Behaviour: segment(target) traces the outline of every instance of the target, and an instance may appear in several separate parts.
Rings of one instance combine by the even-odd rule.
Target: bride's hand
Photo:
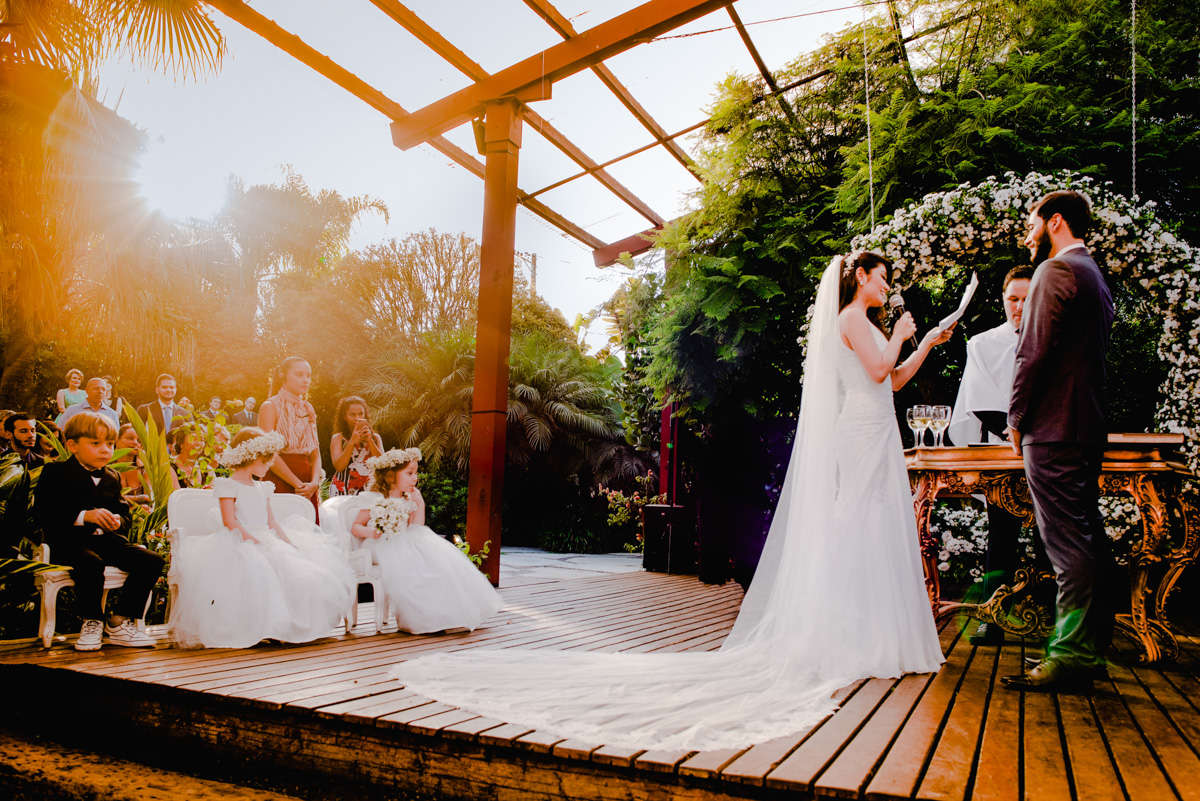
[[[893,328],[893,337],[898,337],[903,340],[907,340],[916,333],[917,327],[911,313],[905,312],[897,321]]]
[[[956,327],[957,321],[943,329],[937,328],[931,329],[923,338],[922,346],[927,346],[931,348],[944,343],[950,339]]]

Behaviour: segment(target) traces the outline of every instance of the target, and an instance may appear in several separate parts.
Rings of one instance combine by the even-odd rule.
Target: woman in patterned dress
[[[383,451],[381,437],[371,429],[366,401],[358,396],[348,396],[340,399],[335,416],[337,430],[331,437],[330,451],[334,474],[331,481],[334,493],[338,495],[357,495],[365,489],[371,476],[371,471],[366,464],[367,459],[381,455]]]
[[[272,464],[267,477],[275,484],[278,492],[303,495],[318,508],[322,469],[315,410],[305,397],[311,383],[311,366],[304,358],[293,356],[284,360],[279,369],[280,390],[261,405],[259,416],[259,427],[266,432],[277,431],[285,438],[285,445]]]

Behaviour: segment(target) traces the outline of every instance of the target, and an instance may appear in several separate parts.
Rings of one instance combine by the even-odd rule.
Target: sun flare
[[[140,193],[150,208],[174,219],[203,218],[212,217],[221,207],[225,194],[225,181],[220,172],[196,160],[191,154],[160,139],[150,143],[142,157],[136,173],[136,180],[140,188]]]

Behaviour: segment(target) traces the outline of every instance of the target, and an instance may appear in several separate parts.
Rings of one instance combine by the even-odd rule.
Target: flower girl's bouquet
[[[406,530],[411,513],[415,510],[416,504],[411,500],[404,498],[384,498],[371,506],[369,512],[368,525],[380,532],[380,540],[387,540],[395,536],[399,536]]]

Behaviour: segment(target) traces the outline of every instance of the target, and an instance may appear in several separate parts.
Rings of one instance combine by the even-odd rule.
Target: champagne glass
[[[912,406],[907,409],[906,414],[906,421],[908,426],[912,432],[914,439],[914,447],[919,447],[921,443],[920,440],[920,434],[923,430],[923,426],[917,414],[919,406]]]
[[[941,447],[942,443],[944,430],[948,427],[951,409],[947,406],[941,405],[932,407],[931,422],[931,426],[935,434],[935,447]]]
[[[925,443],[924,438],[924,433],[930,426],[930,407],[926,405],[916,405],[914,408],[914,418],[920,429],[918,436],[917,447],[924,447]]]

